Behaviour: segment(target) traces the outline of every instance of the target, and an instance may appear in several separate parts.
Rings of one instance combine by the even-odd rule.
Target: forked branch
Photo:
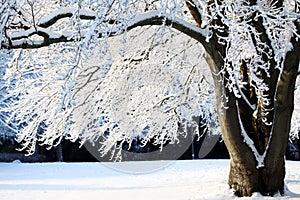
[[[31,28],[27,30],[20,30],[16,32],[8,29],[6,31],[8,42],[2,42],[1,48],[10,49],[22,48],[26,49],[43,47],[51,44],[65,42],[70,42],[75,40],[72,36],[73,32],[71,31],[60,32],[56,31],[52,31],[50,28],[55,25],[58,20],[65,18],[69,18],[73,16],[75,12],[74,9],[66,8],[51,13],[47,16],[40,19],[36,26]],[[209,31],[201,29],[194,25],[184,20],[177,18],[172,18],[167,16],[163,16],[159,11],[150,11],[145,13],[138,15],[127,23],[129,25],[121,30],[117,29],[112,26],[109,32],[103,33],[103,32],[98,34],[98,37],[101,38],[108,35],[109,37],[121,34],[125,32],[133,29],[140,26],[153,25],[160,25],[165,24],[172,27],[185,34],[195,39],[204,45],[206,44],[205,40]],[[96,15],[93,11],[85,10],[79,10],[79,18],[87,20],[96,20]],[[117,24],[121,22],[114,20],[110,20],[107,24]],[[36,35],[41,37],[36,38],[32,38]],[[82,35],[85,36],[84,32]]]

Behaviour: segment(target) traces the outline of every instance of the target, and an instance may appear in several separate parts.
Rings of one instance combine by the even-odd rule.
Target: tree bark
[[[269,130],[260,127],[260,123],[253,122],[253,111],[242,99],[235,97],[233,93],[229,92],[224,83],[217,75],[223,64],[222,58],[216,54],[207,54],[206,59],[211,69],[214,80],[218,114],[220,124],[224,141],[229,152],[231,160],[228,184],[235,192],[236,196],[250,196],[255,192],[259,192],[264,195],[273,196],[276,192],[284,193],[285,161],[285,154],[288,142],[291,119],[294,107],[294,94],[295,84],[299,63],[299,59],[300,51],[299,42],[292,38],[292,42],[294,45],[294,49],[287,53],[283,70],[275,84],[277,89],[273,96],[270,97],[274,99],[273,118],[273,122]],[[258,167],[258,163],[250,147],[245,143],[245,139],[242,135],[240,121],[242,121],[247,134],[253,141],[258,152],[262,155],[267,147],[264,167]],[[271,132],[261,134],[268,136],[267,141],[271,137],[269,145],[265,144],[266,137],[258,137],[259,133],[255,132],[257,130],[261,131],[263,130]],[[267,145],[262,149],[259,143]]]
[[[241,106],[237,107],[236,102],[238,100],[233,94],[228,92],[216,77],[215,81],[216,93],[218,105],[217,105],[220,124],[221,126],[223,138],[231,158],[229,178],[228,184],[235,192],[239,196],[251,196],[255,192],[259,192],[265,195],[273,195],[277,192],[284,193],[284,178],[285,174],[284,157],[289,135],[289,128],[292,112],[292,106],[289,107],[277,105],[276,111],[277,110],[274,122],[274,129],[269,148],[264,163],[264,167],[258,168],[258,163],[250,147],[246,144],[242,135],[238,117]],[[224,99],[224,91],[226,92],[227,102]],[[293,89],[291,89],[289,94],[293,96]],[[291,101],[287,97],[286,100]],[[225,105],[222,105],[225,101]],[[252,123],[248,121],[247,123]]]

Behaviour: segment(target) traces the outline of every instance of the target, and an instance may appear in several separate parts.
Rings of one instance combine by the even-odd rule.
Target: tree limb
[[[71,38],[72,33],[68,32],[64,32],[62,33],[49,30],[50,26],[55,24],[57,20],[68,17],[71,17],[74,13],[69,9],[64,12],[60,10],[49,15],[41,19],[34,29],[32,28],[28,30],[24,30],[7,34],[9,42],[3,43],[1,48],[10,49],[22,48],[25,49],[38,48],[50,45],[55,43],[68,42],[74,41],[74,38]],[[208,29],[201,29],[196,26],[176,17],[172,19],[168,17],[164,16],[163,17],[159,11],[150,11],[137,16],[133,20],[129,21],[128,26],[121,30],[115,30],[112,28],[110,32],[105,34],[101,33],[97,36],[100,38],[106,35],[112,36],[119,35],[125,32],[133,29],[140,26],[153,25],[160,25],[165,24],[172,27],[198,41],[205,46],[207,46],[207,42],[205,41],[209,32]],[[95,16],[93,16],[92,12],[87,12],[81,11],[80,17],[83,19],[95,19]],[[30,37],[36,35],[41,36],[44,40],[35,40]],[[116,25],[119,21],[115,21]]]
[[[190,12],[192,15],[198,26],[199,27],[201,28],[202,20],[201,14],[197,8],[195,3],[188,0],[185,1],[187,6],[190,11]]]
[[[37,25],[40,27],[46,28],[49,27],[54,24],[59,20],[65,18],[69,18],[73,16],[76,12],[79,12],[79,14],[78,14],[80,19],[91,20],[95,20],[96,18],[96,14],[94,11],[81,9],[79,10],[77,10],[73,8],[62,8],[51,13],[47,16],[40,19]]]

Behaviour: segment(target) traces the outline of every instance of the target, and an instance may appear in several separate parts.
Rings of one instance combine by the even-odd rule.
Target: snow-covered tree
[[[34,152],[36,142],[51,146],[58,144],[63,137],[71,140],[92,141],[101,142],[100,153],[107,154],[110,150],[118,157],[117,150],[122,143],[129,143],[136,138],[142,138],[143,144],[153,139],[155,144],[163,146],[167,142],[177,142],[179,134],[185,134],[186,131],[178,131],[180,125],[184,124],[188,127],[198,126],[193,117],[201,115],[209,121],[214,113],[205,106],[211,98],[210,81],[200,75],[202,47],[205,51],[205,57],[212,74],[217,105],[218,116],[224,140],[231,157],[229,184],[239,196],[248,196],[255,192],[271,195],[277,192],[284,193],[284,155],[288,141],[294,104],[294,94],[296,78],[299,73],[300,41],[300,27],[299,0],[290,1],[278,0],[155,0],[134,1],[130,0],[77,0],[57,1],[29,0],[25,1],[3,0],[1,5],[0,30],[1,51],[8,54],[13,51],[13,56],[6,71],[6,79],[12,95],[19,98],[8,110],[15,123],[23,124],[23,128],[16,137],[30,153]],[[45,126],[44,134],[36,134],[42,122]],[[137,34],[131,35],[132,28]],[[159,24],[159,28],[152,27]]]
[[[8,62],[12,54],[8,54],[5,52],[0,51],[0,56],[0,104],[0,108],[4,109],[9,107],[11,102],[12,102],[12,98],[10,98],[7,92],[5,85],[5,81],[3,77],[5,75],[5,71],[8,66]],[[7,121],[9,117],[9,113],[5,112],[1,112],[0,115],[0,142],[8,139],[13,141],[14,136],[18,130],[17,131],[17,127],[15,127],[13,123],[8,124]]]

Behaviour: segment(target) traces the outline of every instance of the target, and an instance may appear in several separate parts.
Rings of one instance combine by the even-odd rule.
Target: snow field
[[[137,199],[150,200],[163,200],[167,199],[178,200],[202,200],[237,199],[227,187],[227,180],[229,168],[229,160],[199,160],[195,161],[162,161],[140,162],[108,163],[6,163],[0,163],[0,200],[33,200],[37,199],[50,200],[75,200],[112,199],[133,200]],[[290,191],[287,191],[287,195],[283,197],[263,197],[259,194],[255,194],[250,198],[241,198],[244,199],[289,199],[291,200],[300,199],[300,162],[295,162],[287,161],[287,169],[286,184]]]

